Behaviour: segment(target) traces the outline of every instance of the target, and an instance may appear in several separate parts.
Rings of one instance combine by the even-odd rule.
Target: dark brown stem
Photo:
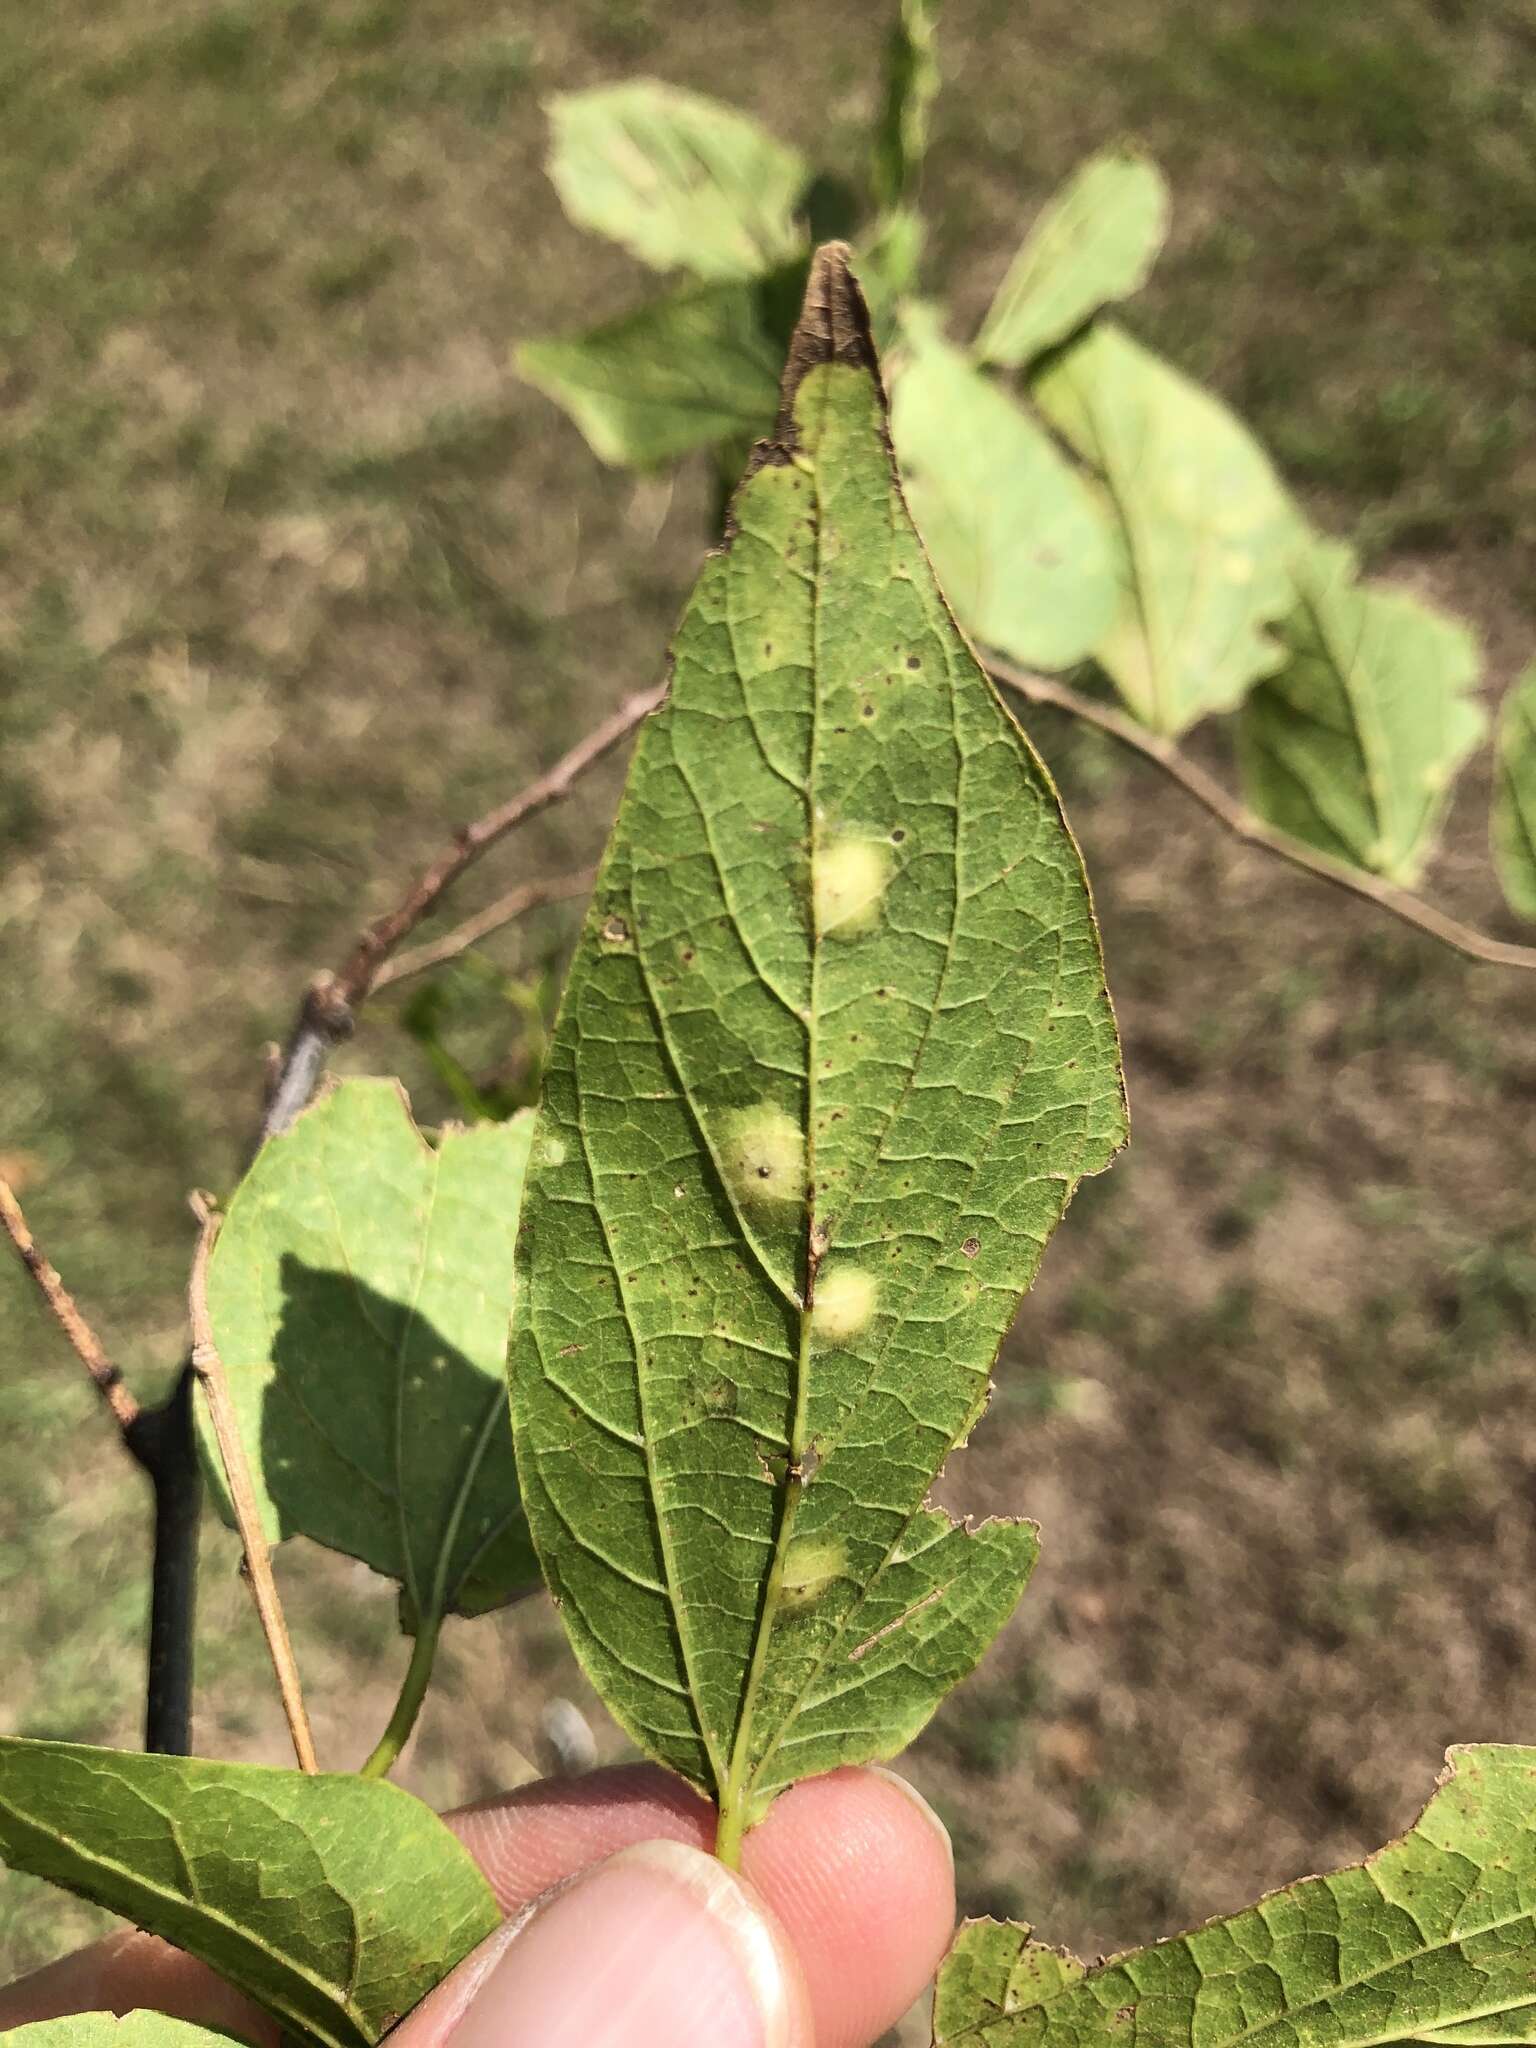
[[[1032,674],[989,652],[985,665],[998,684],[1029,702],[1052,706],[1106,733],[1155,764],[1237,839],[1259,848],[1383,910],[1471,960],[1523,971],[1536,971],[1536,947],[1498,940],[1451,916],[1401,886],[1337,860],[1267,825],[1174,743],[1154,733],[1114,707],[1087,696],[1054,679]]]

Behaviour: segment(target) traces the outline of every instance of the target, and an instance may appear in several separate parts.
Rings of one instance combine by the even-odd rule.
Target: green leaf
[[[779,357],[765,327],[761,291],[750,286],[730,284],[694,287],[653,302],[578,337],[524,343],[514,352],[518,373],[564,407],[601,460],[617,466],[653,467],[733,435],[752,440],[766,431],[774,415]]]
[[[786,370],[782,417],[734,500],[730,544],[709,559],[675,638],[672,698],[643,731],[556,1028],[520,1235],[513,1411],[530,1522],[568,1633],[605,1702],[642,1747],[721,1802],[720,1853],[796,1778],[898,1751],[981,1653],[1016,1601],[1036,1552],[1028,1523],[960,1527],[925,1498],[935,1473],[984,1412],[990,1363],[1077,1179],[1106,1165],[1124,1135],[1116,1041],[1085,880],[1050,781],[950,619],[897,488],[864,306],[837,244],[819,253]]]
[[[1047,416],[1104,480],[1117,523],[1123,596],[1119,618],[1094,652],[1137,717],[1159,734],[1174,737],[1208,713],[1234,708],[1257,677],[1274,669],[1284,656],[1267,629],[1293,602],[1289,563],[1299,544],[1301,527],[1262,449],[1224,406],[1110,322],[1101,322],[1046,367],[1032,389]]]
[[[809,174],[802,158],[745,115],[707,97],[646,79],[556,98],[549,107],[554,139],[548,170],[570,219],[613,240],[656,269],[685,268],[708,280],[750,279],[792,258],[806,239],[794,213]]]
[[[887,347],[896,339],[902,301],[917,285],[925,240],[925,225],[920,215],[908,206],[887,211],[858,244],[855,258],[878,346]]]
[[[499,1922],[493,1898],[473,1859],[432,1811],[397,1786],[348,1775],[308,1775],[258,1766],[115,1752],[58,1742],[0,1738],[0,1856],[15,1869],[45,1878],[134,1922],[201,1959],[305,2041],[323,2048],[368,2048]]]
[[[902,0],[887,46],[884,94],[873,137],[870,178],[872,195],[878,208],[896,208],[911,196],[926,153],[931,107],[942,83],[935,49],[939,0]]]
[[[397,1083],[354,1079],[335,1087],[264,1148],[232,1200],[209,1267],[208,1305],[270,1541],[299,1534],[356,1557],[400,1583],[413,1627],[500,1604],[538,1577],[517,1492],[503,1371],[513,1292],[513,1242],[533,1118],[446,1131],[434,1148],[418,1133]],[[204,1416],[205,1448],[215,1470],[218,1460]]]
[[[909,352],[892,393],[892,431],[910,506],[945,592],[971,635],[1031,666],[1059,670],[1082,660],[1106,634],[1119,603],[1115,550],[1108,524],[1096,500],[1041,426],[1002,388],[942,338],[932,314],[908,307],[903,326]]]
[[[1536,1992],[1536,1748],[1487,1746],[1453,1748],[1439,1787],[1413,1828],[1364,1863],[1328,1876],[1306,1878],[1237,1914],[1102,1964],[1074,1981],[1029,1963],[1024,1929],[965,1932],[941,1974],[936,2001],[936,2037],[949,2048],[1241,2048],[1382,2048],[1382,2043],[1415,2042],[1493,2048],[1532,2040]],[[1023,1982],[1005,1982],[1009,1933],[1026,1974]]]
[[[197,2026],[154,2012],[141,2010],[119,2017],[107,2012],[75,2015],[32,2024],[0,2033],[2,2048],[228,2048],[230,2043],[244,2038]]]
[[[1496,755],[1492,834],[1495,863],[1510,907],[1523,917],[1536,919],[1536,666],[1529,666],[1506,695],[1500,716]]]
[[[1164,243],[1169,225],[1169,195],[1160,171],[1150,159],[1134,151],[1110,150],[1087,160],[1041,211],[1003,280],[976,342],[981,359],[1002,366],[1021,367],[1065,340],[1106,304],[1130,297],[1144,284]]]
[[[935,1985],[933,2020],[934,2048],[940,2048],[994,2019],[1000,2019],[1026,2007],[1042,2005],[1083,1976],[1086,1966],[1067,1952],[1034,1942],[1029,1926],[986,1919],[962,1922]]]
[[[1280,631],[1287,663],[1253,692],[1242,711],[1238,746],[1250,802],[1271,824],[1335,857],[1411,885],[1433,845],[1456,772],[1483,735],[1486,719],[1471,697],[1481,666],[1477,642],[1465,625],[1402,592],[1359,584],[1352,552],[1341,544],[1316,540],[1295,563],[1296,604]]]

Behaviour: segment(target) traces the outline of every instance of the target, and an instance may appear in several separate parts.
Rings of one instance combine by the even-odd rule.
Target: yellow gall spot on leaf
[[[733,1114],[727,1123],[720,1155],[722,1171],[731,1194],[744,1205],[799,1204],[805,1199],[805,1136],[794,1120],[771,1104],[763,1104]]]
[[[809,1607],[846,1571],[847,1555],[844,1544],[834,1539],[809,1538],[791,1543],[785,1555],[784,1570],[780,1588],[780,1599],[783,1609],[793,1613]]]
[[[824,937],[855,937],[875,928],[890,874],[891,858],[888,843],[862,838],[834,838],[818,846],[813,861],[813,904],[817,933]]]
[[[815,1336],[826,1343],[841,1344],[858,1335],[870,1323],[875,1307],[879,1284],[870,1274],[854,1267],[839,1267],[818,1280],[812,1311],[812,1329]]]

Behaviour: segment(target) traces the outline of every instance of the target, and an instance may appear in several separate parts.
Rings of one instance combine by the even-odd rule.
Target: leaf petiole
[[[416,1633],[411,1656],[393,1712],[380,1740],[361,1768],[360,1775],[369,1778],[386,1778],[401,1753],[415,1726],[431,1679],[440,1632],[440,1621],[423,1619]]]

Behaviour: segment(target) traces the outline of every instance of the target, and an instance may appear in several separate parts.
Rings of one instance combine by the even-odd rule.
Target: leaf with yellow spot
[[[532,1531],[573,1643],[600,1693],[639,1744],[721,1803],[720,1853],[796,1778],[899,1751],[978,1658],[1017,1600],[1036,1553],[1033,1525],[1004,1520],[964,1529],[926,1501],[935,1474],[983,1413],[997,1349],[1078,1178],[1107,1165],[1125,1132],[1117,1047],[1085,877],[1047,775],[955,627],[911,523],[893,467],[874,347],[844,251],[821,251],[790,352],[775,438],[759,447],[676,635],[671,697],[642,733],[557,1027],[523,1211],[512,1375],[518,1459]]]

